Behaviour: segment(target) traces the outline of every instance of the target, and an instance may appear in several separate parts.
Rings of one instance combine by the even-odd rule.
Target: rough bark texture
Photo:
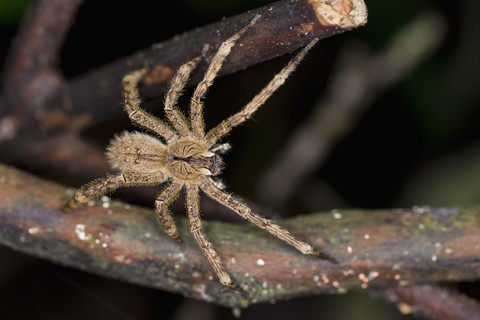
[[[68,214],[63,213],[61,209],[71,194],[67,188],[35,177],[11,167],[0,166],[0,240],[3,244],[24,252],[62,264],[120,280],[158,288],[227,306],[245,306],[250,303],[323,293],[343,293],[350,289],[389,286],[401,286],[429,282],[478,280],[480,276],[480,207],[460,208],[439,208],[417,207],[407,210],[352,210],[308,215],[280,222],[295,235],[332,255],[340,261],[339,265],[300,254],[294,249],[251,225],[205,222],[205,232],[216,247],[230,274],[249,293],[247,298],[222,287],[190,235],[187,221],[183,218],[176,218],[185,245],[183,249],[175,242],[165,235],[155,220],[153,209],[134,207],[115,201],[101,201]]]

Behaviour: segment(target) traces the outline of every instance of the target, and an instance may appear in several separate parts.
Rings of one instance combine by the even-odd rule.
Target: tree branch
[[[280,222],[298,237],[331,254],[341,262],[337,265],[311,257],[302,255],[282,242],[254,226],[212,222],[205,222],[205,232],[216,247],[230,274],[248,293],[248,298],[227,290],[218,282],[206,260],[189,233],[188,222],[183,218],[176,219],[185,246],[183,250],[163,232],[156,222],[153,210],[126,205],[116,201],[87,206],[65,215],[61,210],[71,193],[66,188],[40,179],[10,167],[0,166],[0,240],[3,244],[24,252],[62,264],[120,280],[180,293],[195,298],[227,306],[244,306],[251,303],[324,293],[342,293],[355,288],[406,285],[429,282],[475,280],[480,278],[480,207],[431,209],[427,207],[416,207],[410,210],[353,210],[304,216]]]
[[[180,65],[199,55],[205,44],[209,44],[207,60],[214,54],[221,42],[247,24],[256,13],[262,14],[262,19],[241,39],[241,45],[237,45],[222,68],[221,74],[228,74],[255,64],[292,51],[304,45],[314,38],[325,38],[359,26],[366,23],[366,9],[363,0],[352,0],[352,7],[343,7],[340,0],[330,1],[327,5],[325,1],[309,0],[292,1],[284,0],[183,34],[139,52],[133,55],[109,64],[79,77],[64,85],[52,98],[47,100],[36,113],[27,115],[22,120],[28,128],[48,130],[67,130],[78,129],[106,119],[121,112],[118,103],[121,92],[121,78],[127,73],[146,66],[153,70],[146,79],[142,88],[142,96],[147,100],[161,97],[163,93],[162,86],[166,86],[173,75]],[[203,65],[193,77],[193,85],[207,66]]]
[[[70,133],[65,133],[42,139],[28,139],[16,140],[5,143],[2,147],[9,151],[2,155],[2,160],[33,171],[41,171],[45,176],[45,172],[52,171],[55,175],[68,177],[73,180],[78,180],[82,182],[96,178],[111,170],[107,162],[104,149],[88,140],[82,138],[78,135]],[[21,143],[20,147],[17,145]]]
[[[64,80],[62,76],[56,69],[60,51],[67,33],[83,0],[38,0],[31,5],[28,10],[18,36],[17,36],[6,60],[1,82],[4,86],[0,101],[0,128],[0,142],[14,139],[19,131],[32,129],[27,125],[31,122],[24,120],[34,117],[29,111],[35,106],[46,102],[52,95],[57,94]],[[34,128],[39,128],[37,124]]]

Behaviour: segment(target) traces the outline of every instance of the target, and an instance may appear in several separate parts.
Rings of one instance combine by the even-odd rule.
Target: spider
[[[156,185],[166,183],[165,187],[155,200],[155,210],[166,233],[173,239],[181,243],[180,237],[172,217],[169,207],[183,189],[186,193],[186,207],[192,233],[222,284],[231,288],[244,291],[231,280],[217,253],[202,231],[202,226],[199,209],[199,190],[203,191],[206,195],[232,210],[245,219],[264,229],[297,249],[304,254],[316,256],[334,261],[331,257],[314,249],[311,245],[297,239],[286,230],[253,212],[248,206],[225,191],[223,185],[212,179],[221,173],[223,166],[221,153],[231,147],[226,143],[221,144],[217,142],[232,129],[250,118],[254,113],[284,82],[318,39],[312,41],[277,74],[259,94],[239,112],[222,121],[212,129],[205,133],[202,116],[203,110],[203,98],[233,46],[244,33],[256,23],[260,16],[256,15],[249,24],[222,43],[212,60],[203,78],[194,91],[190,107],[189,122],[175,106],[178,98],[187,81],[190,74],[196,67],[200,59],[198,57],[182,65],[174,76],[165,98],[164,110],[170,125],[151,115],[141,108],[137,85],[147,73],[146,69],[138,70],[126,75],[123,79],[125,110],[133,122],[163,138],[164,142],[149,134],[138,132],[125,132],[113,139],[107,149],[106,155],[112,168],[118,170],[118,174],[95,180],[81,187],[64,208],[69,211],[86,202],[121,187]]]

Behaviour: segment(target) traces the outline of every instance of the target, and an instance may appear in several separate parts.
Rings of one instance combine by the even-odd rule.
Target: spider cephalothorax
[[[132,121],[150,131],[157,134],[160,138],[142,132],[126,132],[114,138],[107,149],[107,156],[111,167],[120,173],[93,181],[81,187],[65,208],[70,210],[81,204],[121,187],[165,184],[164,188],[155,201],[155,210],[167,234],[177,241],[181,242],[171,214],[168,208],[183,189],[186,193],[186,205],[192,233],[222,283],[232,288],[242,290],[233,283],[215,250],[202,231],[199,208],[199,190],[218,202],[231,209],[244,218],[262,228],[306,254],[334,260],[327,255],[317,251],[310,245],[297,239],[287,231],[267,219],[257,215],[245,204],[223,190],[223,185],[211,178],[221,173],[223,163],[220,153],[230,148],[229,144],[221,144],[217,142],[234,127],[249,119],[258,108],[281,86],[317,40],[313,40],[295,57],[239,112],[222,121],[208,132],[204,132],[202,99],[213,82],[223,62],[237,41],[261,17],[257,14],[248,25],[222,43],[210,64],[202,80],[195,89],[191,101],[189,119],[185,118],[175,106],[178,98],[190,74],[195,68],[200,58],[196,58],[182,65],[173,78],[169,90],[166,95],[164,111],[169,124],[151,115],[140,108],[137,85],[147,73],[146,69],[137,70],[125,76],[123,80],[125,109]]]

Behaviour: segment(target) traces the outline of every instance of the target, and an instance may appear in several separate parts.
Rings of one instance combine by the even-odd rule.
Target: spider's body
[[[198,142],[188,138],[175,141],[168,145],[163,144],[159,139],[150,135],[138,132],[126,132],[121,135],[114,138],[107,150],[107,157],[112,168],[122,172],[143,173],[160,173],[180,180],[191,181],[197,179],[202,176],[209,175],[215,176],[220,174],[223,167],[223,161],[220,155],[208,150],[206,146]]]
[[[154,133],[164,140],[145,133],[135,132],[127,132],[115,137],[107,149],[107,157],[112,168],[118,170],[118,174],[93,181],[81,187],[67,205],[66,209],[72,209],[92,199],[121,187],[167,184],[155,200],[155,210],[167,234],[177,241],[181,242],[171,214],[168,208],[176,198],[180,191],[185,190],[187,212],[193,236],[202,249],[222,284],[240,290],[232,281],[212,245],[206,238],[202,231],[199,208],[199,189],[208,196],[229,208],[244,218],[271,233],[306,254],[319,256],[335,261],[327,255],[314,250],[312,246],[297,239],[288,232],[269,220],[254,214],[250,208],[224,191],[222,184],[211,179],[222,172],[223,165],[220,153],[230,148],[229,144],[218,144],[219,140],[223,137],[234,127],[249,119],[257,109],[261,106],[286,79],[318,39],[313,40],[274,77],[267,86],[240,111],[221,122],[208,132],[204,132],[202,99],[211,85],[223,62],[238,39],[259,19],[258,14],[248,25],[222,43],[210,64],[203,78],[193,93],[188,121],[174,106],[190,74],[195,68],[200,58],[196,58],[180,67],[173,79],[165,100],[165,112],[169,124],[153,116],[141,109],[137,86],[147,72],[145,69],[134,71],[123,78],[125,109],[132,121]]]

